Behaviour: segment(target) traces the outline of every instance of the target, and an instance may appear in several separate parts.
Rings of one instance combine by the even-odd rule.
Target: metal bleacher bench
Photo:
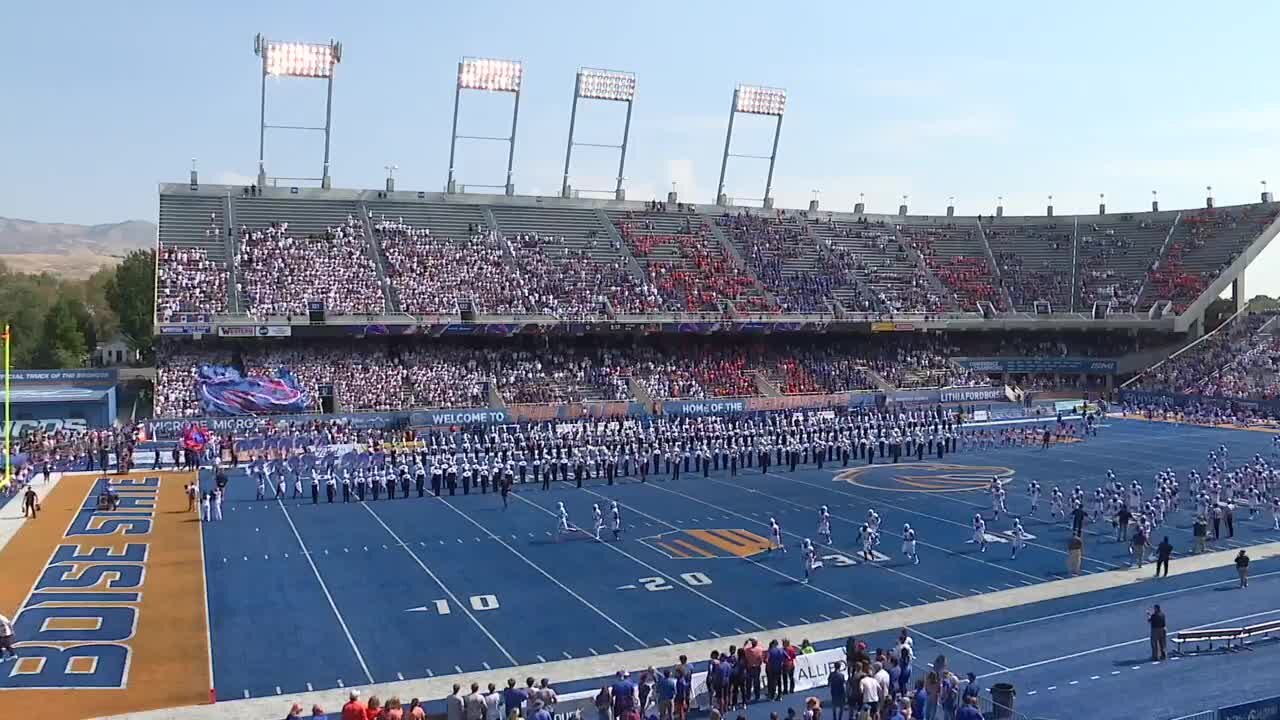
[[[1221,628],[1206,630],[1193,630],[1175,632],[1171,638],[1176,647],[1177,654],[1186,654],[1183,647],[1188,643],[1194,643],[1194,648],[1191,653],[1201,652],[1201,644],[1207,644],[1207,650],[1212,652],[1215,643],[1223,643],[1222,651],[1233,651],[1247,648],[1246,641],[1258,637],[1268,638],[1274,633],[1280,632],[1280,619],[1237,628]]]

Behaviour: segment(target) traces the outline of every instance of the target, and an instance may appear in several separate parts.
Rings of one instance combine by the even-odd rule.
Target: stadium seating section
[[[998,311],[1034,312],[1042,300],[1055,312],[1088,313],[1095,302],[1111,303],[1114,311],[1139,312],[1167,299],[1181,312],[1277,217],[1276,205],[1069,218],[938,218],[873,216],[791,211],[732,212],[689,205],[633,204],[633,209],[561,202],[493,202],[387,199],[348,194],[339,199],[296,198],[272,193],[161,194],[156,313],[160,322],[178,322],[230,312],[262,318],[301,315],[312,301],[323,302],[330,316],[364,316],[391,313],[450,316],[469,311],[485,315],[544,315],[564,319],[668,313],[973,313],[986,301]]]

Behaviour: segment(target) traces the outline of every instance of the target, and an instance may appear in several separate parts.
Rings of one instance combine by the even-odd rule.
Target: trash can
[[[1014,704],[1016,693],[1014,686],[1009,683],[995,683],[990,690],[993,706],[990,720],[1011,720],[1014,716]]]

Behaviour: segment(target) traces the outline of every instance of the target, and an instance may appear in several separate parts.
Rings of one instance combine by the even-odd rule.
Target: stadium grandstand
[[[5,403],[53,403],[76,422],[19,416],[0,515],[0,547],[9,581],[0,590],[0,710],[52,707],[72,717],[184,720],[322,716],[352,720],[605,720],[824,717],[968,720],[1092,717],[1170,719],[1202,707],[1273,712],[1280,558],[1280,324],[1247,302],[1244,274],[1280,231],[1280,205],[1266,192],[1253,204],[1079,214],[967,215],[844,208],[776,208],[771,192],[786,91],[739,85],[725,136],[726,165],[737,112],[775,121],[765,195],[749,207],[719,190],[714,198],[627,198],[623,183],[635,75],[582,68],[573,98],[627,104],[616,190],[591,193],[570,187],[571,125],[563,187],[556,196],[519,195],[511,181],[522,64],[464,57],[454,88],[515,94],[510,139],[510,150],[505,184],[465,187],[450,176],[443,191],[336,188],[329,172],[329,118],[321,178],[269,177],[261,147],[256,183],[161,183],[154,269],[154,376],[147,409],[120,413],[116,370],[27,371]],[[264,75],[332,82],[342,45],[279,43],[256,38]],[[1133,687],[1165,687],[1162,697],[1133,699]],[[1206,689],[1205,670],[1234,679]]]

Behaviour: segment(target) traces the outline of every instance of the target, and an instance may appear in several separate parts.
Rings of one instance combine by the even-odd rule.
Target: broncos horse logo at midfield
[[[1015,474],[1013,469],[1005,466],[975,465],[924,462],[866,466],[843,471],[835,475],[834,479],[866,488],[899,492],[961,492],[986,489],[994,476],[1002,485],[1011,482]]]

